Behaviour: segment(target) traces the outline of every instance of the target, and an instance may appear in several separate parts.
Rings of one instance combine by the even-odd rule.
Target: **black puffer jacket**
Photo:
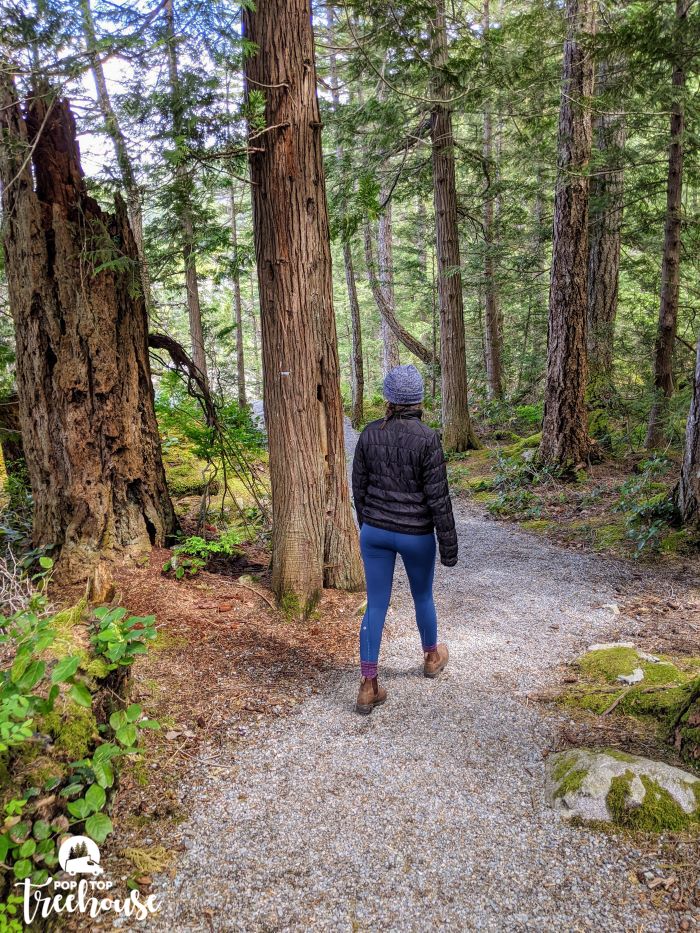
[[[421,411],[410,411],[391,417],[382,429],[383,419],[372,422],[365,427],[358,441],[353,462],[352,481],[354,502],[360,527],[365,520],[369,525],[406,534],[426,534],[436,530],[441,561],[445,566],[454,566],[457,561],[458,546],[452,507],[448,488],[444,455],[438,433],[421,422]]]

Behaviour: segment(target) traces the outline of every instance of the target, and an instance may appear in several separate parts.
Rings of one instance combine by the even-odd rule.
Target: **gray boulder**
[[[548,802],[565,819],[576,817],[584,821],[598,821],[615,823],[633,829],[653,831],[700,829],[700,778],[678,768],[656,761],[613,750],[595,750],[580,748],[550,755],[546,764],[546,790]]]

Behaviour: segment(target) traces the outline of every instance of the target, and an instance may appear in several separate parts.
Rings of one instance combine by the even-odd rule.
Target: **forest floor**
[[[674,755],[634,720],[579,716],[550,701],[570,673],[569,663],[593,642],[628,639],[651,651],[697,652],[698,579],[682,566],[654,569],[569,549],[486,516],[477,506],[457,497],[455,507],[461,557],[456,568],[437,567],[435,591],[441,635],[452,654],[443,678],[425,681],[408,584],[399,562],[382,652],[380,675],[390,694],[387,703],[366,719],[353,713],[358,677],[354,655],[362,596],[327,592],[316,619],[304,625],[285,621],[259,594],[210,573],[180,584],[161,575],[159,553],[148,568],[124,572],[122,598],[134,611],[156,611],[162,635],[159,648],[137,670],[135,688],[147,709],[165,722],[142,764],[126,773],[119,799],[109,870],[125,877],[141,859],[139,885],[160,898],[163,910],[148,928],[196,931],[423,929],[663,931],[700,928],[697,894],[698,841],[680,837],[634,837],[567,826],[545,803],[544,760],[554,750],[586,742],[672,759]],[[651,891],[642,872],[676,881]],[[247,584],[267,596],[263,578]]]

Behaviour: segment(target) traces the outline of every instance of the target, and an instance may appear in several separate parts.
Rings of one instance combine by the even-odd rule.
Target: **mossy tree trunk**
[[[121,198],[114,215],[106,214],[87,192],[81,169],[74,121],[67,103],[37,89],[31,96],[29,108],[23,113],[10,74],[0,74],[0,177],[3,186],[4,240],[10,306],[15,326],[19,409],[26,461],[34,500],[34,544],[56,546],[65,579],[80,580],[90,577],[101,556],[125,552],[143,554],[175,530],[175,517],[166,486],[155,414],[147,341],[147,313],[139,281],[139,257]]]

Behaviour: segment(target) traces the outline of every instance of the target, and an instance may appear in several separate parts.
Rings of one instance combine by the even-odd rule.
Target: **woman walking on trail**
[[[424,655],[424,676],[436,678],[448,663],[448,648],[437,642],[437,620],[432,591],[437,537],[442,565],[453,566],[457,563],[458,546],[447,480],[444,455],[438,433],[422,423],[423,380],[414,365],[393,367],[384,380],[383,393],[387,404],[385,418],[367,424],[359,438],[353,462],[352,479],[354,503],[360,528],[360,541],[367,586],[367,607],[360,629],[361,680],[356,706],[357,713],[368,714],[386,699],[387,691],[377,683],[377,666],[383,628],[390,600],[396,555],[401,554],[409,581]]]

